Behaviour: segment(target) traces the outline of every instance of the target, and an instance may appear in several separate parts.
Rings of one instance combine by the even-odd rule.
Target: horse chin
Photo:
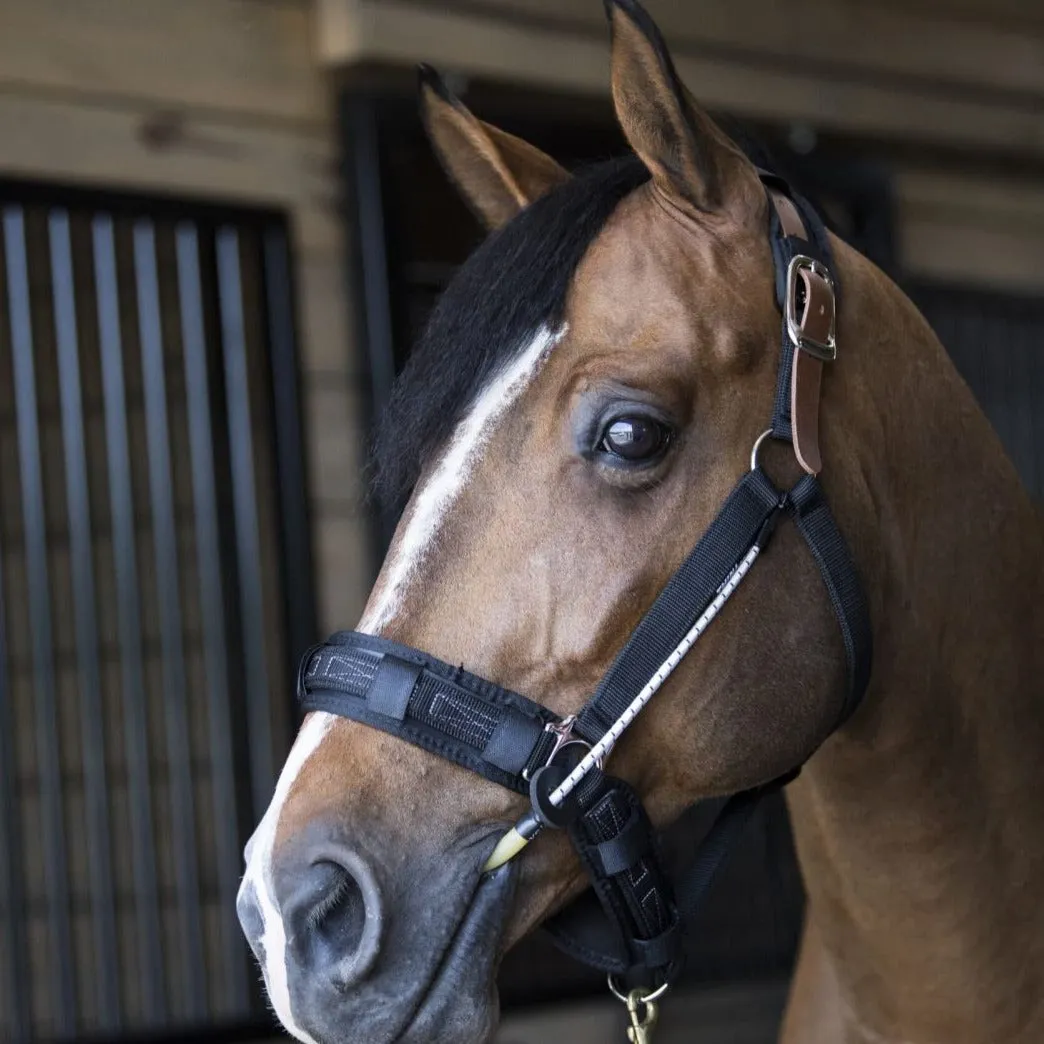
[[[325,989],[322,997],[311,996],[299,1024],[307,1035],[300,1038],[320,1044],[350,1044],[363,1040],[370,1044],[485,1044],[492,1040],[498,1023],[499,1003],[495,977],[503,929],[512,904],[517,876],[513,863],[482,877],[461,897],[456,927],[446,932],[447,943],[440,952],[424,954],[423,930],[417,930],[423,918],[416,919],[413,932],[404,925],[389,956],[388,967],[403,968],[402,974],[387,974],[332,997]],[[444,889],[430,901],[435,906],[451,889]]]

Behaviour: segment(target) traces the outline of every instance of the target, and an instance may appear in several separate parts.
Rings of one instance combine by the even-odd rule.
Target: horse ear
[[[738,195],[746,198],[757,178],[752,164],[697,103],[680,80],[659,28],[637,0],[604,0],[612,34],[611,65],[612,94],[617,118],[630,145],[650,170],[655,184],[684,209],[705,213],[727,208]],[[764,197],[758,188],[757,201]]]
[[[466,200],[487,228],[494,229],[504,224],[540,195],[569,179],[569,174],[551,157],[519,138],[479,120],[450,91],[439,75],[429,67],[423,65],[420,69],[421,114],[427,133],[443,166]]]

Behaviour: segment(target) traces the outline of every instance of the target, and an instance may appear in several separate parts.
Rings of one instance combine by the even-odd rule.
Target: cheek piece
[[[776,297],[782,318],[780,369],[770,423],[753,448],[750,469],[740,478],[713,521],[639,623],[580,713],[563,719],[536,702],[411,647],[356,632],[340,632],[306,654],[299,672],[298,694],[304,709],[330,712],[393,734],[529,798],[530,809],[498,843],[484,869],[492,873],[512,859],[544,829],[566,829],[591,880],[592,888],[545,925],[559,946],[577,959],[609,973],[612,990],[629,989],[629,1006],[649,1005],[677,975],[682,964],[684,932],[712,878],[761,798],[795,777],[799,764],[784,776],[726,798],[690,866],[672,881],[662,867],[659,840],[634,788],[604,771],[612,748],[714,619],[765,551],[777,524],[786,519],[797,527],[817,565],[843,639],[847,670],[835,729],[859,704],[868,682],[872,656],[871,628],[863,591],[850,554],[819,485],[819,401],[823,367],[837,357],[834,333],[837,288],[827,234],[814,210],[774,174],[759,173],[768,195]],[[790,442],[805,473],[790,490],[779,491],[758,463],[758,449],[767,437]]]

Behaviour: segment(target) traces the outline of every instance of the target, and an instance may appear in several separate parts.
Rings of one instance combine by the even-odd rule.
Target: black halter
[[[576,754],[588,751],[623,721],[636,697],[659,672],[709,609],[721,605],[764,549],[781,518],[792,518],[817,564],[839,623],[847,660],[847,678],[839,709],[838,726],[853,712],[866,689],[871,663],[871,632],[866,604],[852,560],[813,472],[818,470],[818,395],[822,363],[834,358],[833,323],[836,289],[827,234],[813,209],[776,176],[761,173],[770,198],[770,233],[783,331],[778,387],[768,435],[791,442],[807,473],[786,493],[777,489],[755,459],[704,534],[645,615],[578,716],[563,721],[544,706],[415,649],[358,632],[340,632],[305,656],[299,675],[299,695],[304,709],[327,711],[391,733],[530,798],[533,809],[516,829],[567,828],[594,888],[546,925],[561,948],[583,962],[653,987],[671,979],[680,965],[683,927],[761,796],[782,785],[799,772],[728,798],[689,869],[672,884],[661,867],[656,836],[637,794],[628,784],[593,766],[564,800],[554,804],[548,797],[576,764]]]

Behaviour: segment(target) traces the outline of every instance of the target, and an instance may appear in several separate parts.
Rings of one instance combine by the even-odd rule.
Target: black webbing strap
[[[825,500],[820,484],[814,476],[805,475],[790,492],[788,500],[796,523],[819,569],[840,628],[845,651],[847,675],[845,695],[836,728],[840,726],[857,707],[867,687],[871,670],[873,643],[869,612],[850,551]]]
[[[577,718],[577,731],[590,742],[596,742],[617,721],[638,693],[673,652],[720,589],[730,572],[756,541],[762,529],[781,507],[781,494],[760,468],[748,472],[732,491],[716,517],[637,626],[600,683],[596,692]]]
[[[588,964],[619,976],[639,969],[647,984],[650,978],[662,983],[680,957],[682,942],[682,923],[659,858],[655,833],[636,792],[622,780],[599,775],[581,801],[583,812],[569,828],[569,834],[592,883],[592,889],[544,926],[560,949]]]
[[[559,719],[548,709],[484,679],[393,641],[352,632],[341,632],[306,654],[299,671],[298,693],[303,709],[326,711],[376,727],[448,759],[495,782],[524,794],[528,789],[528,773],[546,762],[556,739],[545,727]]]
[[[614,841],[597,843],[597,832],[583,819],[570,831],[593,887],[543,925],[557,947],[577,960],[618,976],[638,976],[634,981],[650,987],[677,976],[684,960],[684,934],[687,923],[692,921],[718,871],[722,869],[762,799],[787,784],[797,773],[793,772],[769,784],[731,795],[723,804],[699,846],[695,861],[671,882],[661,868],[656,837],[642,807],[617,779],[606,782],[620,786],[616,799],[620,810],[611,821],[614,829],[627,808],[630,818],[620,827]],[[614,865],[610,874],[602,861],[603,851],[619,849],[627,866]],[[636,804],[627,806],[629,796]]]

